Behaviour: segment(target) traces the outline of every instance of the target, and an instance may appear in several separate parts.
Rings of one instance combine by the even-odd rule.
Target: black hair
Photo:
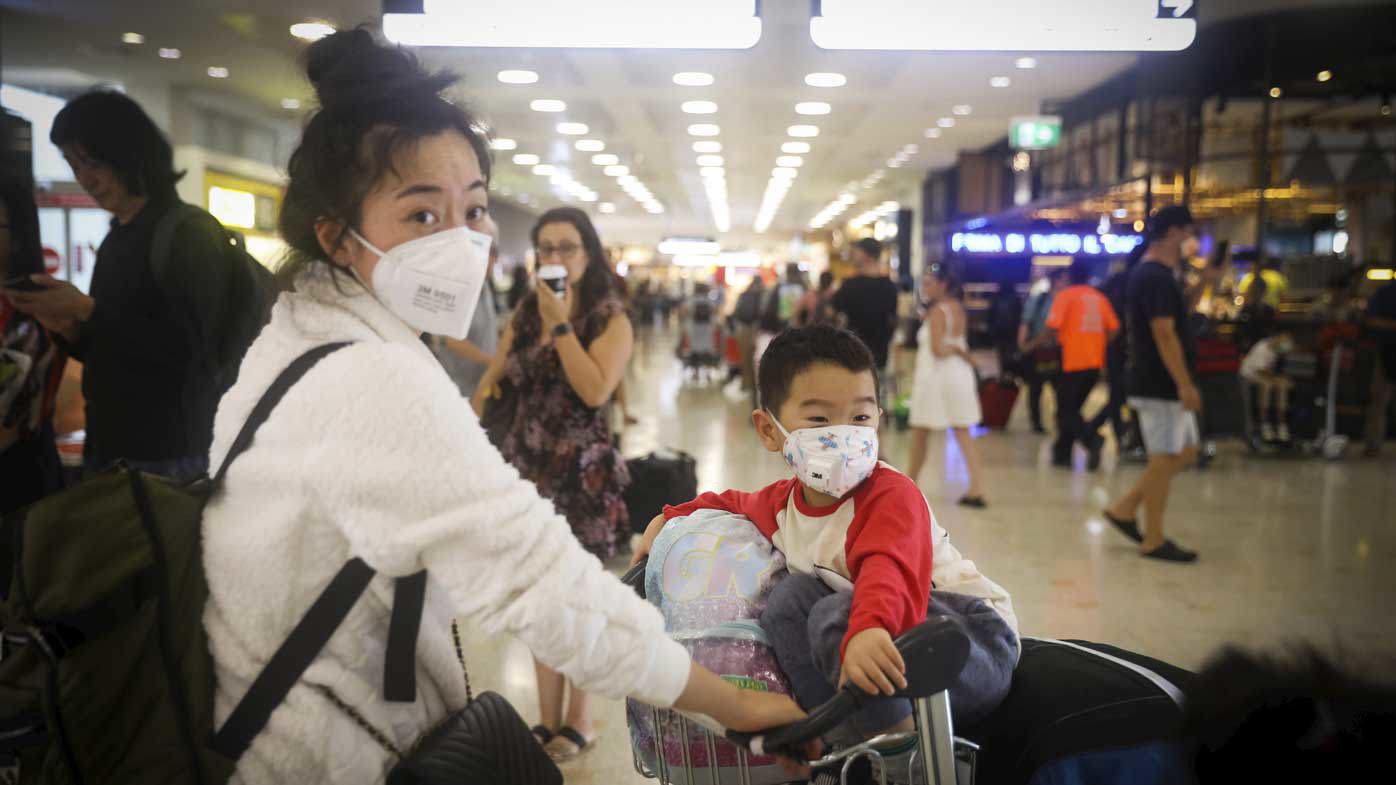
[[[946,263],[933,263],[926,268],[925,274],[940,281],[946,290],[946,294],[952,299],[961,299],[963,295],[963,290],[960,282]]]
[[[25,179],[8,173],[0,177],[0,200],[6,209],[10,239],[9,259],[1,260],[0,278],[8,279],[23,275],[45,273],[37,210],[32,187]]]
[[[1075,257],[1067,272],[1070,282],[1076,285],[1083,285],[1088,284],[1092,276],[1093,270],[1093,264],[1087,257]]]
[[[530,235],[536,252],[541,230],[549,224],[565,223],[573,226],[581,237],[582,249],[587,258],[587,264],[580,281],[575,286],[577,301],[577,314],[585,318],[607,299],[619,297],[621,293],[619,278],[612,269],[594,224],[586,212],[574,207],[564,206],[548,210],[536,222]],[[530,346],[541,337],[542,326],[536,303],[537,293],[530,290],[521,301],[514,316],[515,348]],[[589,334],[584,330],[577,336],[585,346],[597,336]]]
[[[55,146],[76,145],[84,155],[114,170],[125,188],[134,196],[161,197],[172,195],[176,183],[184,174],[174,169],[172,147],[140,105],[124,94],[113,90],[97,90],[80,96],[67,103],[54,118],[49,139]]]
[[[360,225],[363,201],[383,175],[394,171],[397,158],[424,138],[450,130],[461,133],[475,151],[485,182],[490,182],[491,159],[485,132],[466,109],[441,95],[458,78],[449,72],[426,72],[413,54],[402,48],[378,43],[366,27],[360,27],[332,34],[310,45],[303,54],[304,69],[318,96],[320,108],[311,115],[287,166],[289,178],[279,221],[280,232],[292,251],[280,274],[288,281],[309,265],[328,261],[314,228],[322,218],[341,224],[333,247],[342,245],[350,228]],[[330,271],[339,272],[337,265],[329,264]]]
[[[860,239],[854,243],[854,247],[857,248],[874,261],[880,260],[883,250],[882,243],[871,237],[866,237]]]
[[[760,405],[773,415],[778,415],[779,410],[788,399],[794,379],[799,374],[818,364],[833,364],[855,373],[868,372],[872,374],[880,396],[880,382],[872,353],[858,337],[847,330],[825,325],[787,329],[774,338],[762,356],[758,371],[758,392]]]
[[[1396,736],[1396,685],[1364,678],[1329,661],[1311,649],[1301,649],[1282,657],[1264,657],[1229,647],[1211,659],[1186,690],[1184,732],[1198,783],[1285,781],[1357,781],[1369,778],[1374,764],[1386,767],[1390,743]]]
[[[826,270],[820,274],[818,285],[818,289],[821,291],[826,291],[830,289],[834,282],[834,274],[830,271]]]
[[[1163,239],[1171,229],[1192,226],[1195,222],[1190,210],[1186,206],[1176,205],[1171,205],[1157,210],[1149,221],[1146,237],[1151,242]]]

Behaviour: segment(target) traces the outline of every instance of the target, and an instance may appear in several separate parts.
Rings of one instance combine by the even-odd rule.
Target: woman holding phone
[[[531,232],[538,266],[537,283],[520,303],[500,342],[501,349],[482,381],[473,402],[491,439],[509,463],[564,515],[580,543],[603,561],[616,554],[617,532],[628,525],[628,513],[621,494],[630,481],[625,463],[613,444],[607,409],[631,357],[634,339],[615,274],[610,267],[596,229],[584,211],[562,206],[543,214]],[[542,723],[536,732],[556,760],[567,760],[591,748],[595,739],[585,693],[572,684],[564,718],[565,679],[556,671],[536,661]]]

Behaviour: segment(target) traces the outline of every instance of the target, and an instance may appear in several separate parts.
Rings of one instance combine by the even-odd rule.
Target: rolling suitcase
[[[1004,377],[985,379],[980,383],[979,392],[983,424],[990,429],[1002,430],[1006,428],[1020,391],[1017,383]]]
[[[685,452],[665,449],[626,462],[632,481],[623,495],[629,514],[632,531],[642,534],[649,523],[665,506],[690,501],[697,496],[696,460]]]

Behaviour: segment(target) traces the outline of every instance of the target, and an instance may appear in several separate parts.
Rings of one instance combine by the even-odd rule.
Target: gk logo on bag
[[[675,542],[663,566],[662,589],[667,600],[673,602],[687,602],[702,598],[738,597],[750,602],[756,601],[763,579],[772,567],[771,562],[759,556],[750,543],[739,543],[712,533],[696,532],[685,535]]]

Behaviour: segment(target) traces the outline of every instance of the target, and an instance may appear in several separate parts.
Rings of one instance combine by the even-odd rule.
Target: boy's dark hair
[[[1396,686],[1389,681],[1389,672],[1370,676],[1334,664],[1312,649],[1300,649],[1285,656],[1257,655],[1229,647],[1211,659],[1187,690],[1183,736],[1187,740],[1198,783],[1285,781],[1360,781],[1376,766],[1388,767],[1389,747],[1396,734]]]
[[[758,392],[760,405],[772,414],[776,414],[787,400],[795,377],[811,367],[823,363],[835,365],[855,373],[867,371],[872,374],[880,397],[880,382],[872,353],[859,338],[847,330],[825,325],[786,329],[772,341],[761,358],[758,375]]]
[[[872,260],[876,261],[880,260],[883,249],[882,243],[874,238],[866,237],[855,242],[854,246],[859,249]]]
[[[174,170],[172,148],[164,136],[139,104],[122,93],[111,90],[97,90],[77,97],[64,106],[55,117],[49,139],[55,146],[76,145],[88,157],[115,170],[126,189],[134,196],[163,196],[172,192],[183,173]]]

